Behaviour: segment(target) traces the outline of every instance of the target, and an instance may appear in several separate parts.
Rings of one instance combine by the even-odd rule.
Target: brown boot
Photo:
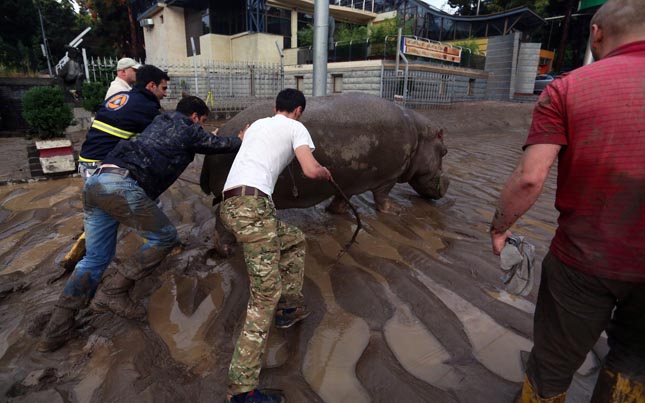
[[[630,379],[623,374],[614,372],[604,367],[600,372],[591,400],[591,403],[645,403],[645,384],[634,379]]]
[[[100,313],[110,311],[117,315],[128,319],[143,320],[146,315],[146,311],[143,306],[131,300],[129,296],[129,291],[134,285],[135,281],[126,277],[118,271],[114,271],[113,273],[105,277],[91,303],[91,309],[95,312]]]
[[[540,397],[527,377],[525,377],[523,386],[519,400],[516,402],[521,403],[565,403],[566,393],[562,393],[552,397],[548,398],[544,398]]]
[[[85,305],[86,303],[84,298],[69,296],[62,294],[57,302],[50,319],[45,329],[41,340],[37,346],[37,350],[41,352],[49,352],[54,351],[63,346],[64,344],[75,336],[74,328],[75,322],[74,318],[77,311]]]

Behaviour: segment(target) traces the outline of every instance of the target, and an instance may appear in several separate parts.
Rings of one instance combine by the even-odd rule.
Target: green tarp
[[[578,10],[582,10],[588,8],[602,5],[607,1],[605,0],[580,0],[579,6]]]

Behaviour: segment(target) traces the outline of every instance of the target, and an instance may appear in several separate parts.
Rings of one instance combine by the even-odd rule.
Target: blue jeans
[[[87,178],[82,194],[84,209],[84,225],[86,237],[86,254],[76,266],[64,289],[63,294],[91,299],[94,294],[104,272],[115,255],[119,224],[124,224],[135,229],[146,241],[140,249],[137,258],[138,265],[125,267],[121,273],[132,280],[146,276],[145,257],[153,252],[164,256],[179,242],[176,229],[166,216],[138,185],[134,179],[111,173],[100,173]]]

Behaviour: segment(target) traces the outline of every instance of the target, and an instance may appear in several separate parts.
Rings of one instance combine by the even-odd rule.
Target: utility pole
[[[314,52],[313,63],[313,96],[323,96],[327,94],[327,72],[328,50],[329,13],[329,0],[315,0],[314,19],[314,41],[313,48]]]
[[[567,6],[563,23],[562,32],[561,38],[557,53],[557,57],[554,69],[555,73],[561,73],[561,70],[564,59],[564,55],[568,38],[571,17],[572,15],[573,9],[577,4],[577,0],[567,0]]]
[[[36,4],[39,16],[43,41],[43,48],[47,62],[48,68],[49,73],[50,77],[53,77],[51,65],[49,55],[50,53],[45,33],[44,29],[44,25],[42,15],[40,9],[40,7]]]

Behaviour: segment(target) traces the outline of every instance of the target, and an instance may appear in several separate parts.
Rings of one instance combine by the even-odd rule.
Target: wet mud
[[[298,325],[285,330],[272,329],[261,376],[261,386],[283,389],[289,402],[510,402],[520,389],[526,352],[531,349],[532,315],[538,287],[524,299],[503,292],[497,258],[492,253],[487,231],[500,189],[517,162],[530,123],[532,104],[479,103],[423,112],[444,129],[448,152],[443,164],[451,183],[445,198],[435,201],[422,200],[409,185],[396,185],[390,195],[401,209],[400,214],[378,214],[370,192],[351,198],[365,225],[353,247],[337,262],[336,255],[351,237],[357,223],[351,214],[329,215],[324,202],[311,208],[279,211],[280,217],[304,230],[307,240],[305,299],[314,314]],[[202,194],[197,184],[202,160],[198,157],[177,183],[161,196],[165,213],[178,228],[183,248],[165,260],[153,275],[137,284],[131,296],[142,300],[149,310],[145,322],[126,320],[107,313],[80,312],[76,338],[55,353],[38,353],[35,346],[66,278],[48,285],[48,280],[59,274],[58,264],[82,228],[80,177],[0,187],[0,402],[201,402],[224,401],[227,369],[243,319],[249,289],[241,254],[221,259],[211,249],[215,220],[210,198]],[[537,264],[542,260],[556,226],[554,171],[541,198],[513,229],[518,234],[528,237],[536,246]],[[571,387],[568,402],[587,402],[599,366],[596,354],[590,354]],[[120,229],[116,259],[109,270],[127,264],[142,240],[129,229]]]

